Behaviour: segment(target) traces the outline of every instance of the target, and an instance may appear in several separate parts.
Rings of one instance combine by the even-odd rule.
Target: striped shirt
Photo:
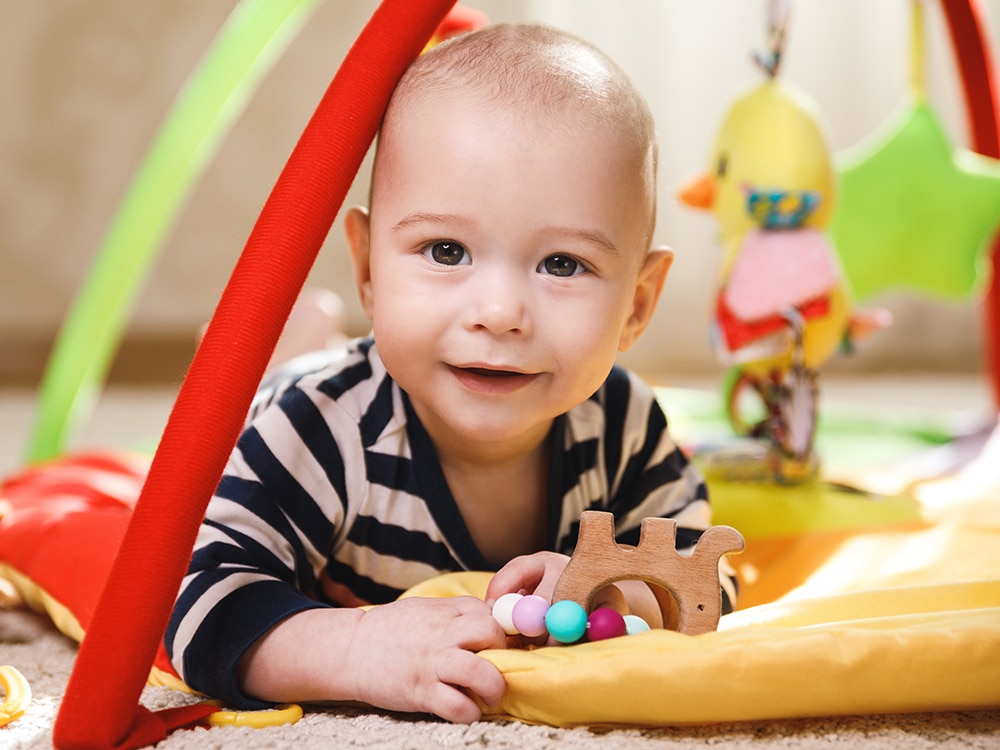
[[[402,390],[385,371],[372,338],[357,340],[344,350],[298,359],[260,390],[204,520],[166,634],[166,646],[176,669],[190,686],[246,710],[269,705],[240,694],[234,665],[250,645],[285,617],[310,608],[391,602],[409,587],[444,572],[491,569],[467,529],[445,479],[433,445]],[[585,509],[614,512],[617,542],[637,545],[641,519],[654,515],[678,520],[678,549],[692,545],[711,520],[704,482],[667,433],[666,420],[651,389],[637,377],[616,366],[596,394],[553,422],[548,483],[549,550],[570,554],[575,546],[580,515]]]

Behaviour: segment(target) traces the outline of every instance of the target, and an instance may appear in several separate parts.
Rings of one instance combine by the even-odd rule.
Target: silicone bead
[[[589,641],[597,641],[626,635],[626,624],[623,616],[613,608],[603,607],[595,610],[590,614],[587,624],[587,637]]]
[[[650,626],[641,617],[634,615],[625,615],[624,619],[626,627],[626,635],[633,635],[643,632],[650,631]]]
[[[492,610],[492,614],[507,635],[516,635],[518,632],[513,623],[512,616],[513,607],[524,597],[520,594],[516,593],[508,593],[499,597],[493,606]]]
[[[561,643],[574,643],[583,637],[587,628],[587,615],[585,609],[577,603],[571,600],[564,600],[554,603],[549,609],[545,618],[545,625],[552,637]]]
[[[535,595],[526,595],[514,604],[511,615],[513,626],[523,635],[529,637],[537,637],[546,633],[546,614],[549,608],[549,603],[545,598]]]

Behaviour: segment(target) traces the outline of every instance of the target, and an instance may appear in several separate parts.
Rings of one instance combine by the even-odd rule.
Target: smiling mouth
[[[527,386],[537,377],[537,373],[525,373],[512,370],[477,367],[463,367],[449,366],[451,371],[463,386],[478,393],[496,394],[511,393]]]
[[[508,377],[521,376],[525,374],[510,370],[484,368],[478,367],[471,367],[467,368],[457,368],[476,376],[489,377],[497,377],[501,378]]]

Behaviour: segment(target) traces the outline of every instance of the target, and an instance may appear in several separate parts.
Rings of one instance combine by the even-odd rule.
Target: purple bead
[[[512,610],[511,617],[514,627],[523,635],[529,637],[537,637],[546,633],[545,617],[549,607],[549,603],[545,598],[535,595],[527,595],[517,601]]]
[[[593,611],[588,618],[587,631],[587,637],[589,641],[597,641],[626,635],[626,624],[623,616],[615,610],[607,607],[603,607]]]

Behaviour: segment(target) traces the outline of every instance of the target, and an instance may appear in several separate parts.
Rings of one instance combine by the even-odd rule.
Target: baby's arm
[[[285,619],[260,638],[238,662],[238,677],[243,692],[263,700],[278,702],[332,700],[355,700],[391,710],[432,713],[450,721],[468,723],[479,719],[481,710],[471,695],[480,697],[486,705],[496,705],[504,694],[505,682],[497,668],[473,652],[488,648],[504,648],[505,635],[484,603],[472,597],[444,599],[406,599],[368,609],[312,608]]]

